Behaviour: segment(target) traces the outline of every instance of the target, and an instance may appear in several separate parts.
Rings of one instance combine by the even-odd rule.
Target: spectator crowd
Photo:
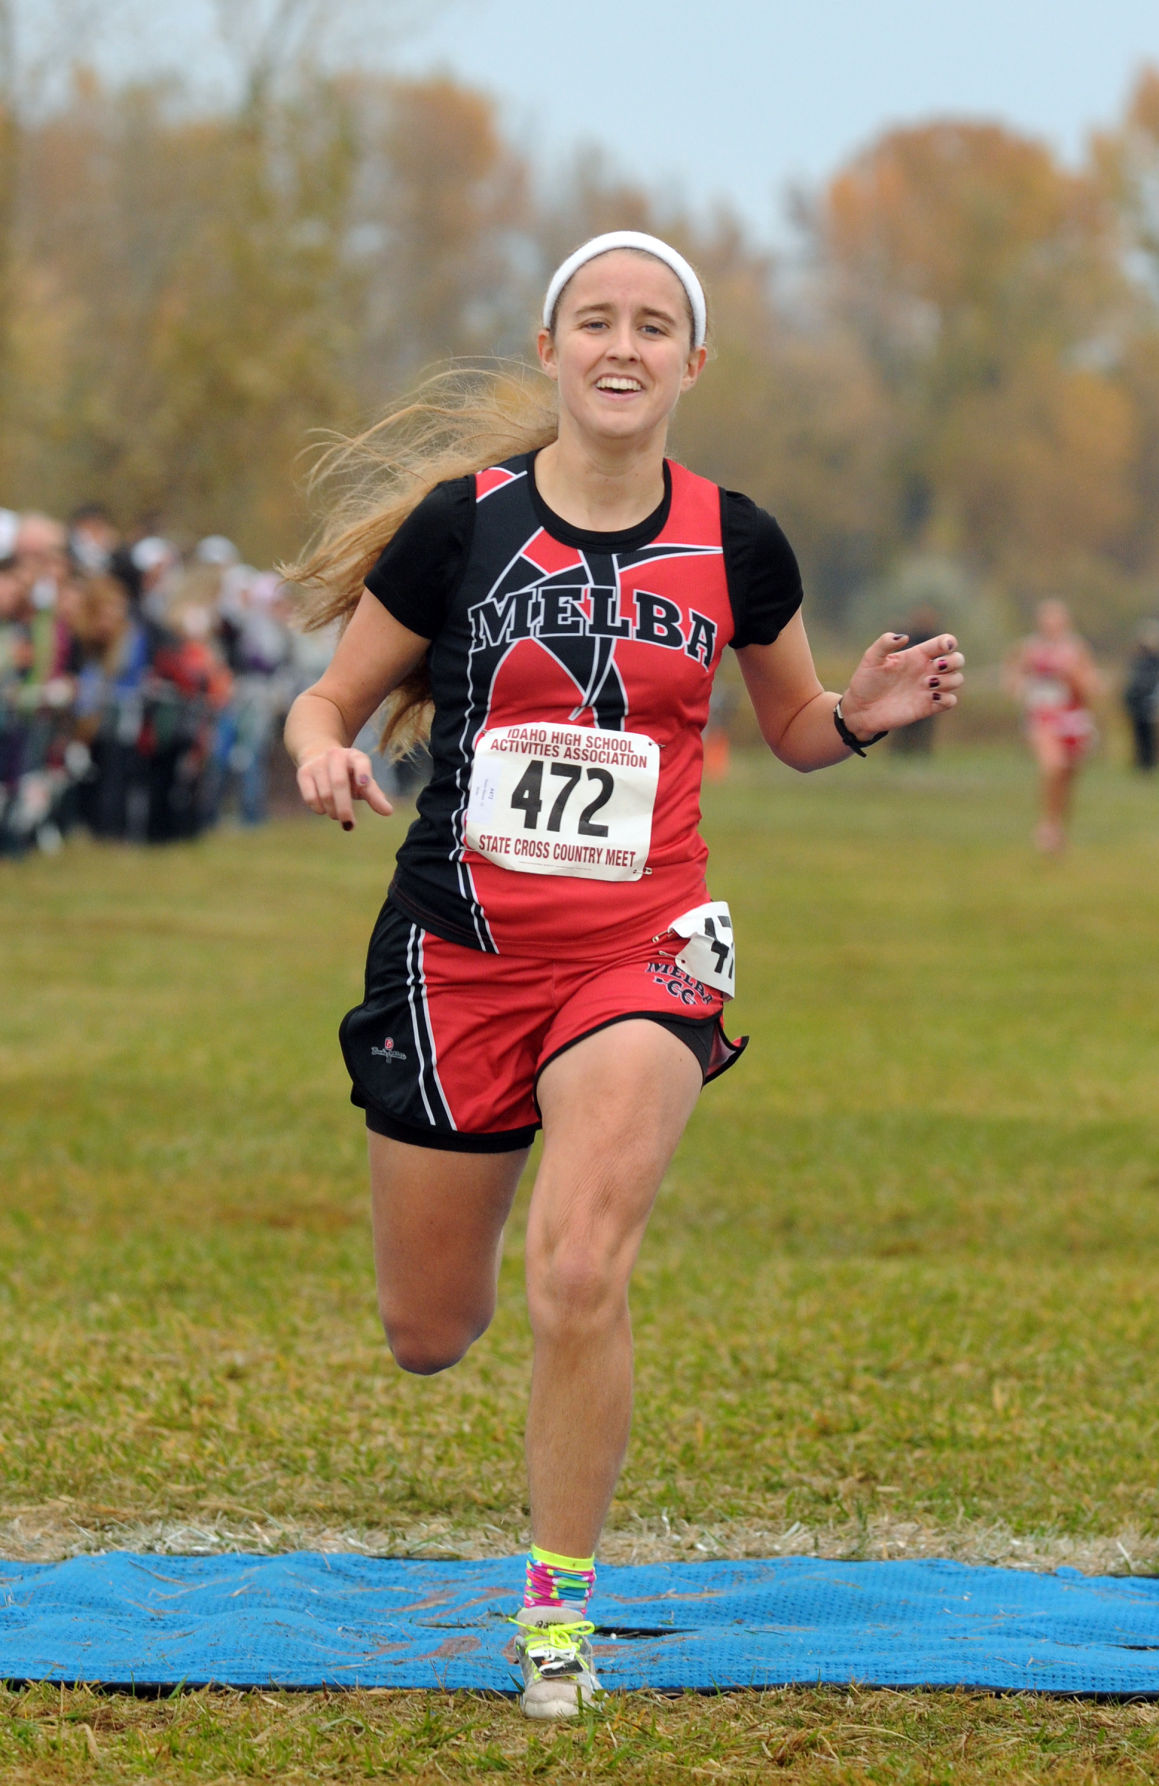
[[[260,824],[266,815],[271,752],[285,708],[296,692],[316,677],[331,643],[290,629],[288,590],[276,574],[246,565],[229,539],[210,535],[185,554],[157,532],[122,540],[104,509],[92,504],[76,511],[66,524],[43,514],[0,510],[0,856],[53,848],[78,825],[100,838],[157,843],[193,837],[231,813],[244,825]]]

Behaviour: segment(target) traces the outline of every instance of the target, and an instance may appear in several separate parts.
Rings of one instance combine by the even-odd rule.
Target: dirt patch
[[[1049,1532],[1016,1535],[1003,1524],[962,1523],[948,1528],[882,1515],[866,1523],[836,1523],[821,1527],[742,1521],[703,1525],[665,1519],[637,1521],[608,1528],[600,1548],[601,1559],[610,1565],[805,1555],[844,1560],[939,1558],[1045,1572],[1065,1565],[1088,1575],[1159,1575],[1159,1538],[1126,1528],[1118,1534],[1076,1537]],[[528,1538],[518,1527],[470,1526],[446,1520],[371,1528],[339,1528],[267,1517],[242,1518],[224,1513],[186,1520],[137,1520],[109,1515],[111,1510],[68,1510],[54,1504],[40,1508],[23,1508],[0,1520],[0,1556],[17,1561],[47,1562],[114,1549],[156,1554],[214,1555],[231,1550],[260,1555],[300,1550],[399,1557],[484,1559],[520,1553]]]

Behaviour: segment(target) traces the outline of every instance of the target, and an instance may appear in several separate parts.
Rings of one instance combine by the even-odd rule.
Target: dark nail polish
[[[348,832],[353,829],[353,821],[348,820],[346,821],[342,821],[342,827],[344,831]]]
[[[932,698],[935,702],[940,701],[940,693],[934,691]]]
[[[938,678],[931,678],[929,681],[929,688],[939,688],[940,683]]]
[[[948,667],[948,663],[944,660],[939,660],[936,666],[939,671],[945,671]]]

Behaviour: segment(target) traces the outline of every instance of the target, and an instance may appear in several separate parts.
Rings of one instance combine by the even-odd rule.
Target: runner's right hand
[[[320,751],[301,763],[297,771],[297,783],[303,800],[313,812],[336,819],[346,831],[354,827],[353,804],[355,800],[363,800],[373,811],[388,817],[395,810],[374,779],[369,757],[360,750],[333,745]]]

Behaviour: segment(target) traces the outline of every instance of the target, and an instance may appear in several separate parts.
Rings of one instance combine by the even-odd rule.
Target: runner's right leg
[[[1040,819],[1035,831],[1035,842],[1040,851],[1047,854],[1059,853],[1065,846],[1069,802],[1074,769],[1068,758],[1065,746],[1043,723],[1032,728],[1031,741],[1039,772]]]
[[[502,1236],[528,1149],[499,1153],[454,1152],[416,1146],[368,1131],[376,1276],[380,1314],[391,1351],[404,1371],[430,1375],[456,1363],[488,1326],[494,1311]]]

